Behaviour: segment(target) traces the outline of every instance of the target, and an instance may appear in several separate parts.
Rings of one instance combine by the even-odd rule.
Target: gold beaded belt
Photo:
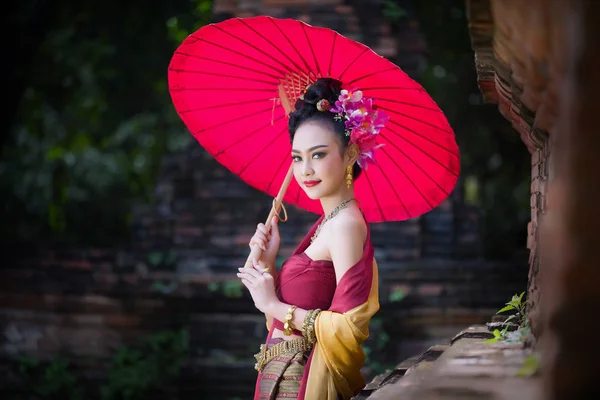
[[[254,355],[257,361],[254,368],[258,371],[261,371],[272,359],[282,354],[289,353],[296,353],[308,351],[312,349],[312,345],[303,337],[299,337],[297,338],[283,341],[269,346],[265,344],[261,344],[260,348],[260,352]]]

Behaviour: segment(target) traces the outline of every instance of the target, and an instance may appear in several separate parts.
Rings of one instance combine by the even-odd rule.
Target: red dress
[[[367,235],[361,259],[345,273],[337,285],[333,262],[323,260],[313,260],[303,252],[311,244],[310,240],[318,225],[323,220],[323,215],[314,225],[290,258],[285,261],[276,278],[275,284],[278,298],[286,304],[293,304],[302,309],[308,310],[318,308],[324,310],[315,326],[318,340],[307,361],[302,378],[298,399],[305,399],[305,395],[315,398],[326,398],[326,393],[315,395],[322,388],[335,386],[338,393],[335,397],[346,399],[357,393],[366,384],[360,372],[365,356],[360,344],[368,337],[368,323],[373,314],[379,310],[377,276],[377,267],[373,257],[374,250],[370,238],[370,230],[367,223]],[[270,341],[274,329],[283,330],[283,322],[274,319],[267,336],[266,344]],[[256,381],[255,400],[259,398],[260,372]],[[318,363],[313,366],[314,352],[318,352]],[[315,367],[319,372],[309,376],[309,372]],[[295,334],[302,335],[301,331],[295,330]]]

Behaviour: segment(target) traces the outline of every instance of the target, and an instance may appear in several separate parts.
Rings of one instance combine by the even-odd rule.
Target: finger
[[[279,220],[276,215],[275,217],[272,218],[271,223],[271,235],[275,238],[279,238],[279,229],[278,224]]]
[[[266,247],[268,242],[268,236],[264,234],[261,232],[257,232],[257,233],[251,240],[251,242],[255,243],[261,247],[263,251],[266,251]]]
[[[241,273],[250,275],[252,278],[256,279],[260,279],[261,277],[261,273],[254,268],[241,268],[239,269]]]
[[[252,283],[251,283],[247,280],[242,278],[241,280],[242,284],[244,284],[245,287],[249,289],[253,287]]]
[[[266,239],[268,235],[262,232],[256,232],[253,238],[254,240],[259,239],[265,240]]]
[[[249,244],[250,247],[257,246],[263,250],[264,251],[266,251],[267,245],[268,242],[266,240],[262,239],[253,239]]]
[[[247,282],[250,286],[253,286],[255,283],[255,278],[251,275],[247,273],[240,273],[236,274],[240,280]]]
[[[259,223],[257,226],[257,232],[260,232],[266,235],[267,234],[269,233],[269,228],[262,223]]]
[[[264,262],[260,261],[258,264],[254,265],[253,266],[254,270],[258,271],[261,274],[268,272],[270,275],[270,269]]]

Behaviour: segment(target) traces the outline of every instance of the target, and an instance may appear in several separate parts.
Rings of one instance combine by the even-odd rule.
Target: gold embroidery
[[[299,337],[291,340],[285,340],[270,347],[264,344],[261,344],[259,353],[255,354],[254,356],[257,361],[255,365],[255,369],[261,372],[265,365],[275,357],[285,353],[291,353],[289,352],[297,353],[312,350],[312,345],[303,337]]]

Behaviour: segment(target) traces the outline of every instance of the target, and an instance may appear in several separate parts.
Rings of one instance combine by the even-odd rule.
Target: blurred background
[[[447,115],[461,149],[461,180],[448,200],[428,214],[410,221],[372,225],[372,237],[380,270],[381,310],[372,323],[371,336],[365,344],[368,357],[364,372],[368,379],[437,343],[446,341],[467,325],[486,322],[512,295],[526,290],[529,252],[526,245],[530,208],[531,158],[519,136],[493,105],[484,104],[477,83],[464,0],[261,0],[173,0],[166,2],[91,0],[86,2],[25,0],[9,5],[5,71],[5,111],[0,160],[0,328],[0,390],[15,399],[51,398],[134,399],[149,398],[246,399],[254,392],[254,354],[266,334],[264,320],[235,276],[236,268],[244,264],[255,225],[267,216],[273,200],[249,187],[217,163],[193,139],[173,109],[167,86],[167,67],[174,50],[187,35],[203,25],[233,17],[266,15],[301,19],[310,24],[328,27],[367,45],[396,64],[425,87]],[[317,217],[289,207],[290,221],[282,225],[281,263],[293,250]]]

